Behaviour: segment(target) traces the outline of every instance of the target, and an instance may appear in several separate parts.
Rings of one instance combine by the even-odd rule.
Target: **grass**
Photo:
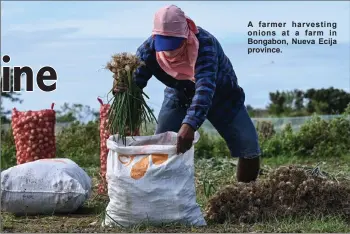
[[[73,214],[62,216],[57,215],[45,216],[36,216],[16,217],[10,214],[2,213],[3,233],[14,232],[45,232],[49,233],[66,232],[156,232],[205,232],[209,233],[220,232],[307,232],[333,232],[350,233],[350,222],[339,217],[325,217],[305,216],[296,218],[280,219],[277,217],[272,217],[260,223],[256,223],[252,225],[242,224],[233,224],[229,223],[219,224],[208,223],[208,226],[200,228],[170,225],[159,227],[143,226],[139,226],[127,229],[107,228],[101,228],[101,223],[104,217],[104,211],[108,202],[108,197],[99,195],[94,193],[83,207]],[[196,175],[197,197],[198,202],[203,209],[208,199],[208,193],[204,193],[204,183],[215,185],[215,190],[234,181],[236,168],[234,160],[225,158],[214,158],[212,159],[200,159],[196,160]],[[294,158],[280,157],[264,159],[262,165],[263,171],[283,165],[292,164],[301,164],[303,165],[316,166],[319,162],[322,169],[335,176],[345,178],[350,180],[350,155],[344,157],[323,159],[292,157]],[[87,173],[93,178],[94,190],[97,191],[98,175],[98,168],[86,168]]]

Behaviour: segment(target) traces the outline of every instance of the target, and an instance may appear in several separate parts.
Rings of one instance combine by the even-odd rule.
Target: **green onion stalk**
[[[157,122],[152,110],[147,104],[144,97],[149,98],[136,84],[133,79],[133,74],[138,67],[143,65],[135,55],[124,53],[123,53],[112,56],[112,61],[107,64],[107,68],[114,73],[114,84],[111,93],[116,88],[125,88],[124,91],[116,93],[109,102],[111,102],[109,111],[108,112],[108,120],[107,127],[111,135],[118,134],[119,138],[121,138],[124,145],[126,145],[126,137],[139,135],[139,131],[143,123],[146,129],[147,127],[147,123],[153,122],[154,119]]]

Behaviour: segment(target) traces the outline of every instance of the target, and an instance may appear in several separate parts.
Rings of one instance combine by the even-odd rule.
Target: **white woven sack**
[[[108,185],[108,193],[110,201],[106,209],[106,217],[102,226],[118,226],[127,227],[143,223],[155,225],[165,223],[179,223],[196,226],[203,226],[207,224],[204,219],[199,206],[196,202],[196,196],[194,174],[194,146],[184,154],[180,155],[176,155],[176,145],[177,133],[173,132],[169,132],[161,134],[148,136],[127,137],[126,147],[119,139],[117,135],[110,137],[107,141],[107,146],[109,150],[107,161],[107,172],[106,177]],[[194,143],[199,140],[199,135],[196,131]]]
[[[37,214],[67,213],[76,211],[85,201],[91,195],[91,180],[87,173],[74,162],[72,160],[63,158],[58,158],[54,159],[44,159],[26,163],[12,167],[6,170],[1,172],[1,210],[21,215],[28,214],[32,215]]]

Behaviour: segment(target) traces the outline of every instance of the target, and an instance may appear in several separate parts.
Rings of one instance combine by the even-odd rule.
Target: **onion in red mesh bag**
[[[16,148],[16,154],[17,164],[22,164],[24,163],[46,158],[55,158],[56,156],[55,132],[56,114],[53,109],[54,103],[51,105],[51,109],[47,109],[36,111],[19,111],[15,108],[13,109],[12,114],[12,129],[14,137]]]
[[[110,133],[108,130],[108,113],[110,106],[109,104],[104,104],[102,100],[103,99],[98,98],[97,99],[101,105],[100,108],[100,182],[98,188],[98,193],[103,194],[107,193],[107,186],[106,177],[107,163],[108,151],[106,143],[110,135]],[[135,136],[140,134],[138,129],[134,134]]]
[[[108,151],[106,144],[106,142],[109,136],[109,132],[107,128],[108,115],[108,111],[111,105],[107,104],[103,104],[103,102],[99,97],[98,100],[101,104],[100,109],[100,182],[98,190],[98,193],[103,194],[105,194],[107,191],[106,175],[106,171]]]

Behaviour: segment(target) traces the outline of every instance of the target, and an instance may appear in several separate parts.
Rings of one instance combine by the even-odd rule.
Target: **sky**
[[[35,110],[49,108],[52,102],[61,107],[65,102],[86,104],[98,110],[97,97],[102,97],[105,102],[112,83],[112,74],[103,68],[110,59],[112,54],[120,52],[130,52],[135,53],[137,48],[151,33],[154,13],[162,6],[173,4],[178,6],[199,25],[218,38],[226,54],[230,59],[237,75],[239,84],[246,91],[246,103],[258,107],[264,107],[269,103],[268,93],[277,90],[283,90],[336,87],[350,92],[350,2],[344,1],[339,2],[303,1],[290,2],[274,1],[264,2],[212,1],[190,2],[134,1],[122,2],[82,1],[20,2],[19,1],[1,2],[1,55],[10,54],[11,60],[6,66],[31,66],[35,73],[43,66],[51,66],[57,71],[57,91],[45,93],[34,84],[34,92],[22,92],[23,104],[15,104],[8,102],[3,103],[6,109],[15,107],[20,110]],[[257,21],[276,22],[287,22],[290,26],[291,21],[308,22],[326,21],[337,23],[337,45],[291,45],[283,49],[282,54],[247,54],[247,33],[249,20],[256,26]],[[144,91],[150,96],[149,105],[158,113],[161,105],[165,86],[153,77]],[[252,30],[260,30],[255,26]],[[285,29],[295,30],[289,27]]]

